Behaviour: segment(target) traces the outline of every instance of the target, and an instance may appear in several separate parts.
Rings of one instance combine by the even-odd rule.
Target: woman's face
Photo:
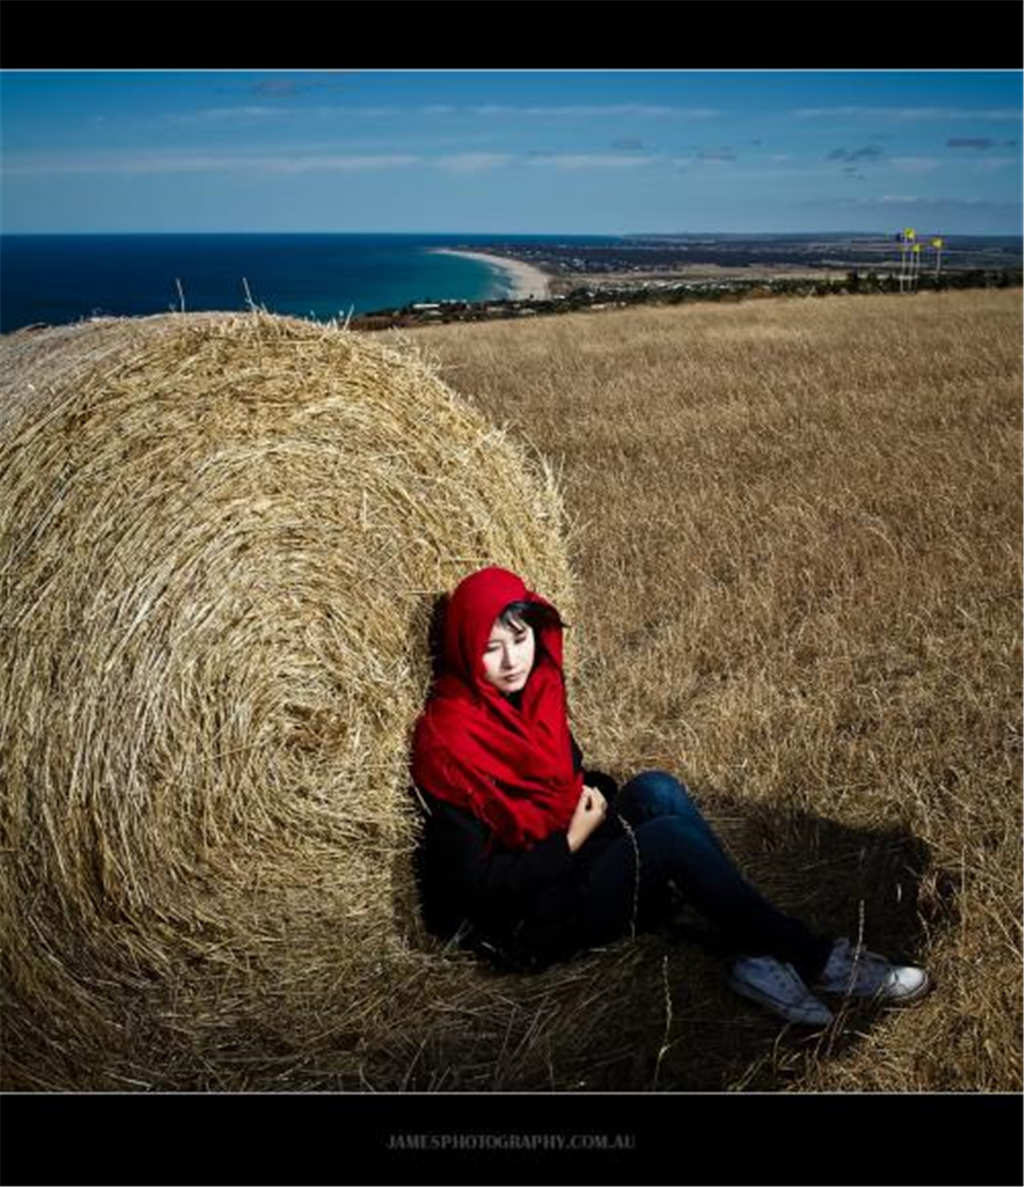
[[[533,628],[515,619],[511,628],[505,626],[496,618],[484,651],[483,660],[486,680],[501,692],[507,694],[519,691],[524,687],[531,672],[535,656],[535,640]]]

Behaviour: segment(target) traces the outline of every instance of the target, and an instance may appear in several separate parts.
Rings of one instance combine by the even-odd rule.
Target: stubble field
[[[904,1011],[845,1010],[830,1031],[807,1038],[728,993],[716,958],[690,943],[655,937],[580,966],[586,985],[619,1000],[596,1005],[626,1029],[566,1036],[573,1009],[547,1034],[539,1014],[515,1051],[479,1052],[494,1087],[530,1086],[538,1045],[547,1044],[553,1085],[589,1087],[907,1091],[1006,1091],[1021,1087],[1020,485],[1021,295],[1015,290],[674,307],[417,331],[414,343],[441,365],[443,378],[560,469],[578,594],[569,647],[571,710],[587,762],[621,778],[653,766],[684,776],[743,868],[779,905],[824,928],[861,936],[866,946],[927,964],[937,985],[925,1003]],[[407,1086],[458,1086],[459,1071],[427,1076],[423,1064]],[[472,1057],[472,1036],[450,1034],[446,1060]]]

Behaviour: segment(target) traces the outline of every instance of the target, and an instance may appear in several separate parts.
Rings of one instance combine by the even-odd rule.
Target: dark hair
[[[512,628],[515,622],[524,622],[537,633],[542,627],[556,627],[564,630],[568,625],[561,618],[558,612],[554,607],[531,601],[515,601],[506,605],[498,616],[499,623],[508,628]]]

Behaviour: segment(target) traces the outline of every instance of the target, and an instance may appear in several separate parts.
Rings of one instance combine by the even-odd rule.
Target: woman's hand
[[[599,790],[584,785],[567,832],[567,840],[570,851],[576,852],[605,818],[607,809],[607,802]]]

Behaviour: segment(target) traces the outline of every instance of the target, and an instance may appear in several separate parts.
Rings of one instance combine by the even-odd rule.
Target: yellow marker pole
[[[941,273],[941,258],[944,241],[940,236],[932,240],[932,245],[937,251],[936,278],[938,280]]]

